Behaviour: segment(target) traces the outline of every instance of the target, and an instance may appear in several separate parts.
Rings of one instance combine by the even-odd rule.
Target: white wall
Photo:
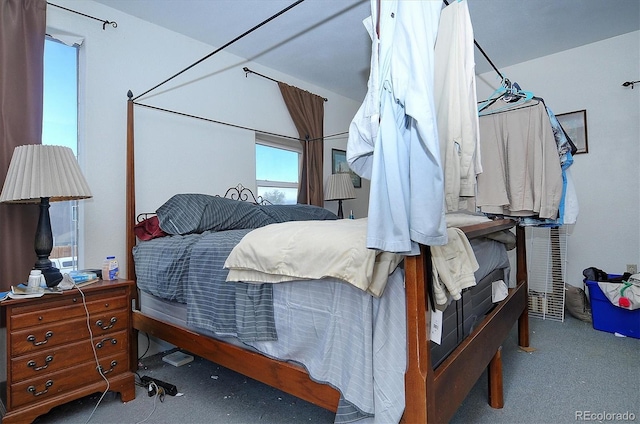
[[[626,271],[626,264],[639,264],[640,258],[640,86],[635,89],[622,87],[622,82],[640,80],[640,31],[627,34],[502,69],[503,76],[519,83],[523,90],[531,91],[537,96],[542,97],[555,114],[559,114],[583,109],[587,110],[588,154],[577,154],[571,169],[580,205],[580,213],[576,224],[569,229],[568,248],[567,284],[582,285],[582,270],[593,265],[610,273],[622,273]],[[491,72],[478,76],[478,99],[487,98],[499,84],[495,73]]]
[[[103,31],[101,23],[51,6],[47,12],[47,27],[86,37],[80,52],[80,134],[79,159],[94,197],[82,202],[85,234],[81,267],[98,267],[107,254],[125,259],[125,192],[126,92],[132,90],[135,97],[217,49],[91,1],[58,0],[57,4],[118,23],[116,29],[109,26]],[[228,187],[241,183],[250,188],[255,188],[255,156],[253,131],[199,121],[137,107],[136,112],[137,212],[153,211],[176,192],[195,192],[223,194]],[[160,88],[141,98],[140,102],[258,130],[297,137],[297,133],[275,83],[254,75],[245,76],[242,66],[326,97],[324,130],[327,135],[346,131],[359,103],[222,51]],[[367,214],[367,186],[363,183],[363,189],[357,189],[358,199],[345,202],[345,206],[361,217]],[[328,140],[325,144],[325,176],[331,173],[331,148],[346,149],[346,137]],[[337,202],[328,202],[327,209],[337,210]]]

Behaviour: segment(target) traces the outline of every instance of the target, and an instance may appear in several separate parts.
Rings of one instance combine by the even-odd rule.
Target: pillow
[[[161,229],[168,234],[182,234],[201,233],[208,230],[217,231],[261,227],[275,222],[256,205],[252,203],[229,199],[221,197],[202,194],[177,194],[172,197],[156,211]]]
[[[290,221],[330,220],[336,220],[337,216],[333,212],[318,206],[302,204],[297,204],[293,205],[265,205],[259,206],[265,214],[266,214],[276,222],[279,223]]]

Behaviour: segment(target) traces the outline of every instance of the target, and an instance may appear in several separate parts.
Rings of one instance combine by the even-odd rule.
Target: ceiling
[[[303,0],[301,3],[225,48],[229,52],[358,101],[362,100],[366,92],[371,44],[362,22],[370,13],[370,0]],[[475,39],[498,69],[511,65],[605,39],[640,29],[640,0],[468,0]],[[211,45],[212,51],[226,44],[295,2],[289,0],[95,0],[100,3]],[[476,47],[476,73],[483,73],[492,69]]]

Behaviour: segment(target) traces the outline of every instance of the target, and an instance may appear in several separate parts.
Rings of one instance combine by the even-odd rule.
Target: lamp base
[[[39,207],[40,211],[38,223],[35,238],[35,253],[38,258],[33,269],[41,270],[44,276],[48,287],[53,287],[62,281],[63,277],[59,270],[53,266],[51,261],[49,260],[49,256],[53,248],[53,238],[50,219],[49,208],[49,198],[42,197]]]
[[[342,219],[344,218],[343,214],[342,201],[341,199],[338,199],[338,211],[337,215],[338,219]]]
[[[47,287],[54,287],[58,285],[62,281],[63,277],[61,273],[57,267],[51,266],[44,268],[38,268],[37,266],[33,269],[40,269],[45,278],[46,283]]]

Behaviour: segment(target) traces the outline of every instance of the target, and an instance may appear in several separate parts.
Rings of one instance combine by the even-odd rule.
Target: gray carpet
[[[452,419],[451,423],[574,423],[583,417],[598,422],[614,421],[618,412],[634,414],[636,422],[640,421],[640,339],[620,338],[608,333],[595,330],[587,323],[568,317],[564,323],[530,319],[531,346],[536,350],[530,353],[518,350],[515,328],[503,348],[505,408],[496,410],[489,407],[486,400],[487,392],[486,374],[482,376]],[[334,414],[197,357],[192,363],[179,367],[164,363],[159,354],[141,360],[145,367],[137,372],[175,384],[183,396],[166,396],[163,403],[148,395],[143,388],[137,387],[136,400],[123,404],[118,395],[109,393],[90,416],[101,394],[96,394],[58,407],[34,421],[39,424],[60,423],[85,423],[91,416],[90,423],[139,423],[147,418],[149,423],[332,423]]]

